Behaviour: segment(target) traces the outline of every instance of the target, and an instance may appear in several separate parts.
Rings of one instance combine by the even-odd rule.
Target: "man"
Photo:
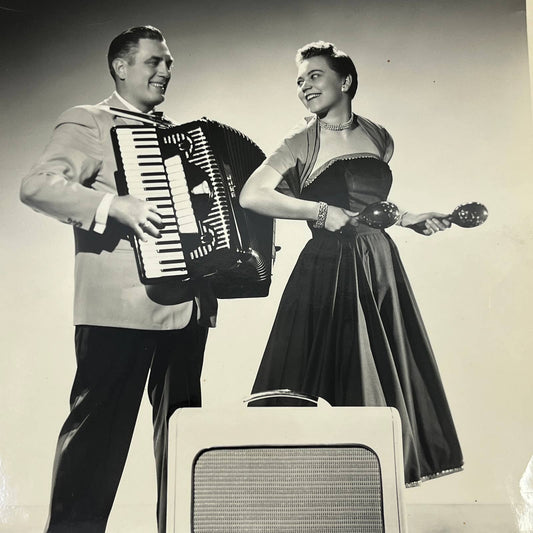
[[[73,107],[61,115],[43,155],[22,183],[21,200],[36,210],[73,225],[76,245],[74,322],[77,369],[70,400],[71,411],[59,435],[54,466],[48,532],[103,533],[122,473],[146,381],[150,400],[153,407],[154,441],[158,487],[158,520],[160,533],[165,531],[166,499],[167,432],[169,416],[179,407],[200,405],[200,378],[208,325],[213,326],[217,300],[196,297],[200,291],[191,289],[177,293],[169,287],[150,289],[140,283],[133,250],[127,238],[128,231],[144,240],[158,238],[162,220],[156,208],[132,196],[117,196],[115,181],[116,164],[110,134],[111,127],[122,124],[139,124],[138,117],[149,121],[154,107],[164,101],[173,60],[162,34],[155,28],[147,26],[128,29],[113,40],[109,49],[108,64],[116,89],[112,96],[100,104]]]

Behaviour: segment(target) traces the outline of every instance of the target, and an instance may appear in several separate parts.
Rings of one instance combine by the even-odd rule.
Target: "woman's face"
[[[317,56],[303,60],[299,65],[297,79],[297,92],[298,96],[306,108],[311,112],[316,114],[321,117],[326,115],[331,109],[345,104],[347,95],[341,89],[344,79],[340,74],[331,69],[326,56]]]

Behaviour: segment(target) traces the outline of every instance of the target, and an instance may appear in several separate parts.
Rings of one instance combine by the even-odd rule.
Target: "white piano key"
[[[183,225],[190,224],[197,224],[196,218],[192,209],[176,209],[176,211],[178,222],[180,229]]]
[[[163,271],[163,269],[172,269],[170,268],[178,269],[182,269],[187,271],[187,266],[184,260],[179,262],[162,264],[155,262],[150,262],[143,264],[145,271],[153,275],[157,275]]]
[[[182,253],[183,250],[181,244],[177,244],[173,243],[175,244],[158,244],[154,250],[158,253],[168,253],[165,251],[169,250],[173,250],[177,251],[175,253]],[[167,252],[169,253],[173,253],[175,252]]]
[[[144,190],[139,190],[129,191],[131,195],[143,200],[147,201],[151,201],[157,203],[160,199],[164,199],[171,198],[169,191],[148,191]]]
[[[169,261],[173,261],[173,263],[164,263],[167,264],[185,265],[184,255],[171,257],[170,254],[165,254],[170,256],[163,259],[159,256],[142,256],[143,262],[143,266],[147,268],[154,269],[161,269],[161,263],[160,261],[164,260]]]
[[[177,198],[185,198],[189,200],[190,202],[190,196],[189,196],[187,187],[185,186],[175,187],[177,186],[171,186],[171,190],[173,195]]]
[[[118,140],[120,145],[124,147],[150,143],[160,149],[159,146],[158,140],[156,135],[145,135],[143,136],[133,136],[129,137],[122,136],[118,136]]]
[[[147,242],[141,241],[140,246],[141,250],[145,250],[149,251],[154,250],[166,248],[172,248],[181,249],[182,247],[181,242],[174,242],[181,240],[177,237],[172,238],[167,236],[163,237],[155,239],[157,238],[150,237]],[[168,241],[172,241],[174,244],[169,245],[169,244],[162,245],[161,240]]]
[[[145,138],[143,139],[132,139],[130,143],[130,141],[122,143],[120,147],[122,151],[127,152],[143,153],[144,150],[148,150],[161,155],[161,148],[159,147],[158,140],[154,139]]]
[[[125,154],[122,155],[122,162],[124,167],[127,164],[131,164],[141,166],[139,163],[149,161],[157,161],[162,165],[163,163],[161,155],[156,153],[148,154],[144,157],[140,157],[133,153],[131,155]]]
[[[184,220],[191,218],[195,219],[194,211],[190,205],[190,204],[179,203],[175,203],[175,210],[178,217],[178,221],[180,219]]]
[[[189,234],[194,233],[199,233],[199,230],[197,225],[196,222],[189,222],[191,223],[180,224],[180,232]]]
[[[182,254],[178,255],[178,254],[173,255],[169,254],[159,254],[155,255],[142,255],[143,265],[152,268],[160,268],[159,265],[161,264],[160,261],[172,261],[176,263],[176,264],[185,263],[184,255]]]
[[[162,161],[162,155],[156,152],[152,153],[146,153],[144,157],[138,158],[138,149],[135,151],[130,154],[126,153],[123,153],[121,158],[123,163],[126,162],[139,162],[148,159],[157,159]]]
[[[159,215],[164,215],[162,216],[170,215],[174,216],[175,214],[174,209],[170,206],[171,207],[162,208],[162,207],[157,209]]]
[[[137,171],[137,172],[128,174],[128,184],[131,184],[133,186],[139,186],[143,184],[143,180],[148,179],[164,179],[166,178],[165,174],[158,171],[146,172]]]
[[[169,174],[172,173],[179,173],[183,174],[184,173],[183,166],[181,159],[178,155],[176,159],[166,159],[165,161],[165,165]]]
[[[154,142],[158,143],[157,135],[154,133],[148,132],[143,134],[135,133],[129,136],[123,135],[117,135],[118,141],[125,144],[128,143],[135,143],[147,141]]]
[[[161,158],[152,158],[154,159],[130,160],[123,160],[123,169],[136,170],[140,172],[149,171],[153,171],[158,170],[164,173],[164,167]]]
[[[177,260],[182,260],[184,257],[184,253],[182,250],[176,249],[176,251],[169,251],[162,253],[155,250],[145,250],[142,252],[142,256],[145,261],[151,261],[170,260],[168,259]]]
[[[129,181],[137,179],[141,179],[146,176],[162,175],[166,176],[164,173],[164,169],[160,164],[155,164],[140,166],[136,164],[127,163],[122,166],[128,178],[128,182]]]
[[[156,269],[152,269],[147,271],[145,268],[146,277],[150,279],[154,279],[170,277],[177,276],[188,276],[188,269],[184,268],[173,267],[178,269],[176,270],[164,272]]]
[[[125,136],[126,135],[132,136],[135,135],[140,135],[155,134],[156,130],[155,127],[149,126],[144,126],[137,128],[138,127],[128,128],[120,128],[120,127],[116,129],[117,134]]]
[[[168,180],[169,188],[176,194],[183,195],[189,197],[190,197],[188,190],[188,186],[186,182],[186,181],[179,180],[179,181],[167,178]]]
[[[184,210],[192,210],[192,206],[189,198],[180,196],[172,195],[173,202],[176,209],[177,210],[183,209]]]
[[[132,175],[134,172],[140,174],[148,172],[154,172],[156,171],[165,174],[164,167],[161,158],[149,158],[137,159],[123,159],[123,168],[132,171]]]
[[[142,256],[144,264],[155,267],[160,264],[160,261],[171,260],[175,261],[179,264],[185,262],[185,257],[183,253],[177,253],[173,254],[167,253],[169,254],[155,254],[149,255],[147,254]]]
[[[119,149],[122,157],[129,157],[141,155],[145,155],[162,156],[161,151],[157,143],[157,140],[153,141],[149,141],[126,143],[120,143]]]
[[[177,189],[182,189],[186,190],[188,189],[188,185],[185,176],[167,175],[166,177],[171,187],[175,187]]]

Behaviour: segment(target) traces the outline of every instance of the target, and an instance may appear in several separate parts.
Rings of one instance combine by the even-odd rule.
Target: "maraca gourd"
[[[476,227],[482,224],[487,220],[488,214],[488,210],[483,204],[476,202],[471,202],[469,203],[462,204],[455,208],[453,212],[447,218],[453,223],[464,228],[469,228]]]
[[[399,211],[396,205],[387,201],[379,201],[371,204],[363,209],[355,218],[357,220],[371,227],[379,229],[387,228],[395,224],[399,218]]]

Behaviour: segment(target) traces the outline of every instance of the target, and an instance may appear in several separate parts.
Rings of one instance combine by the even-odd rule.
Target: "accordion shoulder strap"
[[[101,110],[109,113],[113,115],[153,125],[160,127],[169,127],[173,125],[173,123],[159,116],[155,115],[140,113],[124,109],[99,104],[97,107]]]

